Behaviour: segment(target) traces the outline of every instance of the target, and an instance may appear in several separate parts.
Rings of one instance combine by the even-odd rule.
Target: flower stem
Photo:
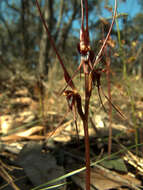
[[[90,149],[89,140],[88,125],[89,106],[91,93],[92,89],[91,91],[90,86],[89,73],[85,73],[85,111],[83,123],[84,128],[85,142],[85,150],[86,166],[86,190],[90,190]]]

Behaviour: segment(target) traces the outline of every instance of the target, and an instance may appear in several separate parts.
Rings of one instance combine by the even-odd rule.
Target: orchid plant
[[[61,94],[65,95],[66,97],[69,108],[74,114],[78,113],[82,121],[84,130],[85,140],[85,152],[86,164],[85,162],[86,168],[86,190],[90,190],[90,150],[89,139],[88,128],[89,108],[90,100],[92,93],[92,91],[96,85],[98,91],[99,97],[102,104],[103,105],[101,97],[101,91],[105,97],[115,109],[119,112],[122,117],[124,117],[122,113],[119,110],[111,101],[105,94],[101,86],[100,77],[101,79],[101,74],[107,70],[96,65],[99,65],[101,60],[104,53],[104,50],[110,37],[111,31],[116,17],[117,1],[118,0],[115,0],[115,4],[112,22],[107,35],[97,55],[92,51],[90,44],[90,40],[88,22],[88,0],[81,0],[81,18],[80,39],[77,48],[80,55],[80,63],[73,75],[71,77],[67,70],[53,40],[46,23],[42,15],[38,1],[39,0],[36,0],[36,4],[43,24],[47,32],[50,42],[51,46],[52,46],[54,51],[56,54],[60,64],[63,70],[64,76],[66,83],[67,83],[65,87],[62,91]],[[85,93],[84,104],[82,104],[82,98],[77,89],[73,81],[73,79],[76,75],[83,67],[84,78],[85,82]],[[72,88],[69,90],[67,90],[67,86],[68,87]],[[104,106],[103,107],[105,110]]]

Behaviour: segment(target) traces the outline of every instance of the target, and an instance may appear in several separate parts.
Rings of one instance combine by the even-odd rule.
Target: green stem
[[[139,142],[138,138],[139,140],[138,131],[138,127],[136,122],[135,109],[135,101],[133,96],[132,93],[131,89],[130,84],[126,84],[127,86],[127,92],[130,98],[131,106],[132,120],[134,125],[135,133],[135,140],[134,140],[136,145],[138,144],[138,140]],[[136,146],[136,150],[136,154],[138,154],[138,147]]]

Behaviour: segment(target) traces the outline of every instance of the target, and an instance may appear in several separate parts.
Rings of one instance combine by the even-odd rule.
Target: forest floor
[[[73,115],[69,110],[65,97],[58,94],[64,86],[63,79],[56,82],[52,80],[45,82],[39,80],[27,81],[18,79],[1,83],[0,94],[0,123],[1,140],[0,145],[0,189],[6,190],[17,189],[23,190],[38,189],[39,185],[44,184],[52,180],[69,173],[69,177],[63,178],[56,183],[67,183],[63,186],[55,189],[70,190],[84,190],[85,180],[85,171],[83,167],[85,166],[84,143],[84,131],[79,117],[77,118],[78,132],[78,137]],[[125,115],[127,119],[122,119],[119,113],[112,107],[112,122],[111,122],[113,138],[112,139],[112,152],[110,158],[108,156],[108,137],[110,122],[108,118],[108,110],[109,103],[106,98],[102,95],[104,105],[107,111],[105,112],[99,100],[96,88],[96,86],[91,99],[90,108],[89,128],[90,140],[90,154],[92,166],[91,169],[91,190],[114,190],[139,190],[143,189],[143,146],[140,145],[143,143],[143,131],[142,127],[143,119],[143,93],[142,80],[137,77],[131,77],[126,81],[121,80],[120,77],[116,81],[112,81],[111,85],[112,103],[120,108],[121,112]],[[104,92],[108,95],[107,85],[103,79],[103,86]],[[82,81],[78,90],[83,94]],[[53,184],[46,184],[46,187],[53,185]],[[83,171],[78,171],[81,167]],[[75,171],[76,175],[71,172]]]

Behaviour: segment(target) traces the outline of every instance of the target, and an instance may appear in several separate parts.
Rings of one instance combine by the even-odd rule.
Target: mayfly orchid
[[[115,0],[115,5],[113,17],[112,22],[110,26],[109,30],[105,39],[96,57],[95,54],[91,49],[90,45],[90,41],[88,25],[88,5],[87,0],[85,0],[86,19],[86,26],[84,29],[84,11],[83,0],[81,0],[81,22],[80,37],[80,41],[78,45],[77,44],[77,48],[81,56],[81,58],[80,63],[78,67],[75,71],[73,75],[67,84],[61,92],[60,94],[61,94],[65,91],[68,86],[70,86],[69,84],[77,74],[78,71],[81,70],[82,65],[83,67],[84,74],[86,71],[87,73],[86,69],[86,65],[88,64],[90,69],[90,74],[91,72],[95,72],[96,68],[95,68],[99,63],[102,57],[103,52],[110,37],[111,32],[115,21],[116,16],[117,4],[117,0]]]
[[[90,190],[90,153],[89,140],[88,127],[89,109],[90,99],[92,92],[93,87],[96,85],[98,90],[99,97],[102,104],[102,100],[99,92],[103,92],[103,94],[109,102],[111,100],[106,96],[101,87],[100,79],[101,75],[101,74],[106,70],[97,68],[97,66],[101,59],[108,40],[110,36],[111,32],[116,16],[117,3],[116,1],[118,0],[115,0],[115,4],[114,13],[111,25],[108,33],[97,56],[95,56],[93,51],[91,50],[89,33],[88,22],[88,0],[81,0],[81,19],[80,38],[79,43],[77,46],[78,51],[80,55],[80,63],[78,67],[71,78],[66,68],[65,67],[61,57],[58,52],[56,47],[54,41],[51,36],[49,30],[45,21],[42,15],[38,1],[39,0],[36,0],[36,4],[43,24],[47,32],[50,42],[50,43],[54,50],[56,54],[64,73],[64,77],[67,84],[61,93],[65,95],[68,103],[69,109],[74,113],[74,117],[75,123],[76,125],[76,115],[75,117],[76,112],[78,113],[82,121],[84,130],[85,140],[85,154],[86,176],[86,190]],[[81,71],[81,68],[83,68],[84,77],[85,81],[85,92],[84,105],[82,105],[82,99],[80,95],[76,89],[75,85],[73,82],[73,78],[76,76],[78,71]],[[72,88],[69,90],[67,90],[67,86],[68,87]],[[115,106],[113,107],[117,110]],[[84,21],[85,19],[86,23]]]

